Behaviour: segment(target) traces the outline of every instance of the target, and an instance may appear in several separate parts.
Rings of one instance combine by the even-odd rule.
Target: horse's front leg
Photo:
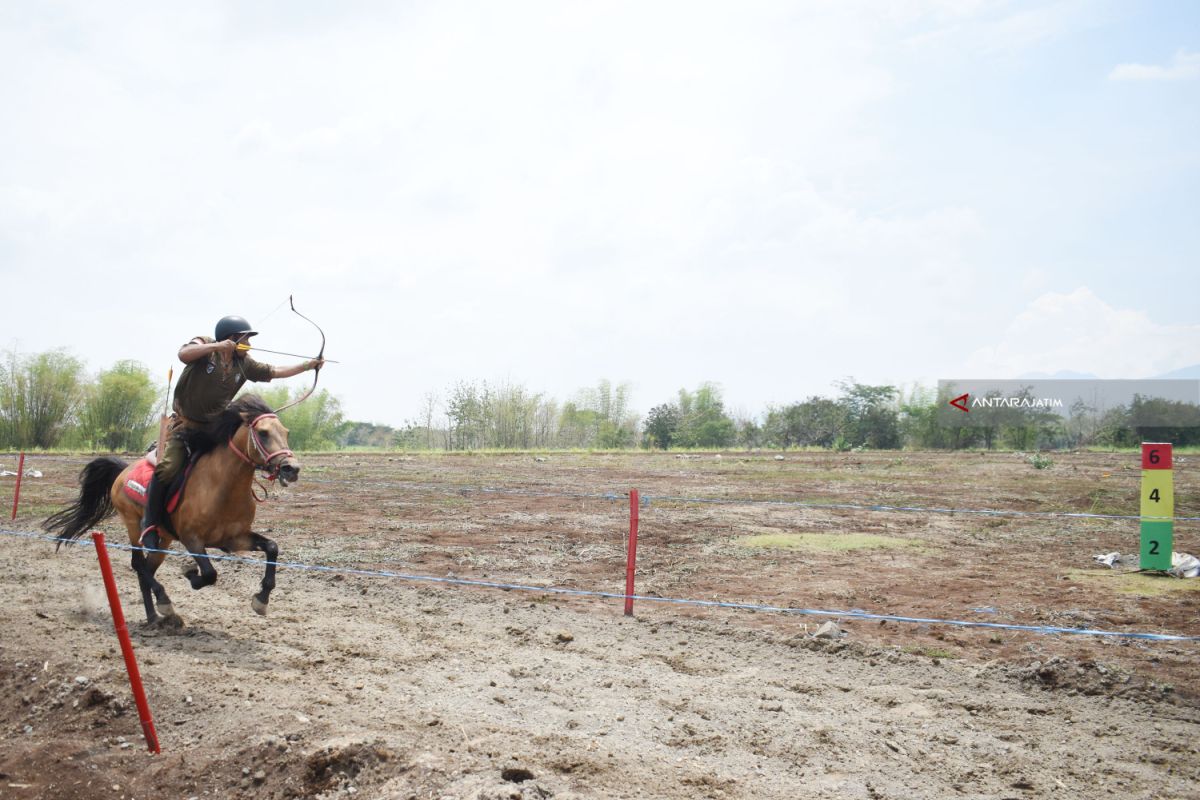
[[[254,611],[261,615],[266,615],[271,592],[276,587],[275,578],[276,564],[278,557],[278,545],[274,540],[253,532],[248,532],[239,536],[233,541],[226,544],[230,549],[238,552],[256,550],[262,551],[265,555],[266,565],[260,592],[252,597],[251,605]]]
[[[275,574],[278,557],[278,547],[276,542],[259,534],[250,533],[252,549],[264,551],[266,562],[265,572],[261,585],[261,592],[253,597],[251,604],[254,611],[262,616],[266,614],[270,595],[275,586]]]
[[[183,574],[189,581],[193,589],[197,590],[216,583],[217,579],[217,573],[207,553],[204,542],[194,536],[180,536],[180,541],[195,560],[196,566],[185,569]]]

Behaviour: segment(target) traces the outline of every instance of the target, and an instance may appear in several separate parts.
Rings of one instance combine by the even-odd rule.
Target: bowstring
[[[291,294],[288,298],[282,301],[273,309],[259,320],[260,323],[267,321],[285,305],[291,302]],[[238,365],[239,371],[242,376],[242,389],[238,391],[244,390],[245,386],[250,382],[244,370],[244,359],[237,359],[235,356],[235,361]]]

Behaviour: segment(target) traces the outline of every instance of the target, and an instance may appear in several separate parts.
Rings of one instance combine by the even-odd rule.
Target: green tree
[[[148,370],[136,361],[124,360],[118,362],[109,370],[100,373],[95,382],[87,388],[80,415],[80,423],[84,437],[94,445],[112,451],[122,450],[131,451],[142,449],[153,436],[157,394]]]
[[[637,432],[637,417],[628,408],[630,385],[626,383],[614,385],[606,379],[601,379],[595,391],[595,406],[599,416],[599,423],[596,440],[596,446],[603,449],[615,449],[631,447],[635,444]]]
[[[846,415],[844,407],[838,402],[817,396],[811,396],[807,400],[780,408],[772,408],[768,412],[765,428],[766,439],[771,446],[786,448],[796,446],[810,446],[831,447],[842,433]]]
[[[340,448],[347,447],[371,447],[384,449],[393,446],[400,432],[389,426],[363,422],[346,421],[339,424],[335,437],[336,446]]]
[[[1001,439],[1005,445],[1017,450],[1030,450],[1049,444],[1065,435],[1065,419],[1052,410],[1031,405],[1035,399],[1031,386],[1026,386],[1010,397],[1021,404],[1001,411],[1001,417],[1003,428]]]
[[[314,393],[302,403],[285,410],[280,415],[280,420],[288,430],[289,447],[296,451],[331,449],[335,447],[343,419],[339,401],[326,390],[322,389]],[[283,407],[291,400],[302,396],[308,389],[302,388],[290,393],[287,387],[280,386],[260,393],[264,400],[273,408]]]
[[[955,430],[952,426],[943,425],[939,415],[943,407],[948,404],[950,397],[949,393],[943,392],[940,396],[936,389],[929,389],[915,384],[906,396],[901,391],[900,404],[900,429],[903,442],[907,446],[926,449],[951,447],[954,440]]]
[[[665,450],[672,446],[679,424],[680,416],[679,409],[676,405],[668,403],[653,407],[648,414],[643,426],[645,447],[655,447]]]
[[[593,447],[605,449],[616,449],[635,446],[637,430],[637,416],[628,410],[629,383],[614,384],[603,378],[596,386],[580,390],[572,400],[564,404],[559,419],[557,440],[560,446],[571,447]]]
[[[756,419],[740,413],[733,416],[736,430],[736,444],[740,447],[750,450],[762,447],[765,441],[764,427]]]
[[[574,401],[569,401],[563,405],[559,419],[556,439],[558,446],[568,448],[586,448],[595,446],[601,419],[598,411],[585,407]]]
[[[1200,406],[1192,403],[1135,395],[1129,409],[1129,422],[1138,439],[1144,441],[1170,442],[1179,446],[1200,444]]]
[[[33,448],[49,448],[56,445],[66,428],[73,423],[84,394],[84,369],[81,361],[62,350],[55,350],[24,357],[10,350],[0,365],[0,440],[8,447]]]
[[[1139,440],[1137,434],[1134,430],[1129,407],[1122,405],[1106,410],[1099,420],[1095,437],[1096,443],[1108,447],[1119,448],[1136,446]]]
[[[486,446],[485,432],[486,428],[485,409],[488,402],[486,383],[481,388],[472,383],[458,382],[450,391],[446,411],[448,426],[448,449],[471,450],[480,449]]]
[[[900,444],[899,410],[896,401],[898,391],[895,386],[885,385],[873,386],[856,383],[852,379],[838,383],[843,393],[839,401],[845,410],[844,439],[849,446],[882,449],[898,448]]]
[[[732,447],[736,439],[736,428],[734,422],[725,411],[720,389],[715,383],[703,383],[693,394],[684,389],[680,389],[678,406],[680,417],[674,444],[683,447],[710,448]]]

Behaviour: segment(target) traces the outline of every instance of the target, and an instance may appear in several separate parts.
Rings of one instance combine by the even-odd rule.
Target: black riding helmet
[[[230,338],[244,334],[252,336],[257,334],[245,318],[238,316],[225,316],[216,325],[214,337],[218,342]]]

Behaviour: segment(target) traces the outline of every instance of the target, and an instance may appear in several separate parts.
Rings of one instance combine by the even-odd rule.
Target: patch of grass
[[[40,520],[63,509],[73,501],[69,499],[54,503],[28,502],[21,500],[18,509],[18,518],[25,517],[32,517]],[[7,512],[11,513],[11,506],[7,504],[0,507]],[[6,513],[4,520],[8,521],[8,514]]]
[[[454,508],[462,508],[470,506],[473,504],[471,500],[457,495],[452,496],[444,496],[435,498],[429,501],[443,507]]]
[[[1039,470],[1048,468],[1052,466],[1053,462],[1049,457],[1039,453],[1031,456],[1028,459],[1030,463],[1034,468]]]
[[[1157,597],[1177,595],[1189,592],[1200,591],[1200,579],[1181,579],[1159,574],[1078,569],[1067,572],[1070,578],[1086,584],[1118,593],[1149,597]]]
[[[783,533],[781,534],[764,534],[746,537],[738,540],[739,544],[751,548],[803,550],[813,552],[830,552],[869,549],[904,549],[922,551],[928,548],[926,544],[915,540],[902,538],[860,533]]]
[[[1090,496],[1092,503],[1087,513],[1117,515],[1132,515],[1138,513],[1134,501],[1130,499],[1130,493],[1126,491],[1116,490],[1109,491],[1104,489],[1095,489]]]

